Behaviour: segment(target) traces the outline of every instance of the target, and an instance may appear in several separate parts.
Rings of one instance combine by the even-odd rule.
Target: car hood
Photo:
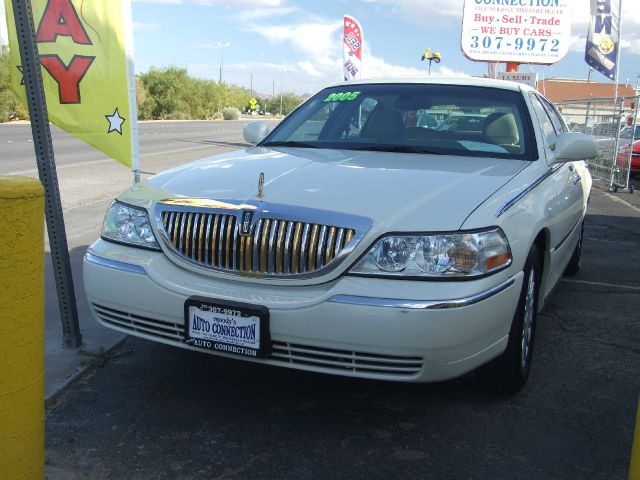
[[[260,174],[264,174],[263,201],[270,203],[338,212],[370,218],[374,227],[371,233],[389,231],[438,231],[458,229],[470,213],[529,163],[524,161],[461,156],[299,148],[272,148],[253,147],[212,157],[169,170],[147,180],[147,185],[157,190],[155,200],[167,198],[202,198],[248,202],[257,198]]]

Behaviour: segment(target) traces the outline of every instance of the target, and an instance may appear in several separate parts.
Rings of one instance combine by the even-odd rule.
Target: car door
[[[544,133],[545,156],[552,170],[551,180],[556,191],[556,201],[551,213],[550,234],[550,244],[552,267],[552,286],[562,273],[564,266],[571,256],[580,231],[580,222],[584,213],[589,188],[588,181],[588,174],[585,170],[585,163],[581,161],[550,165],[554,157],[555,144],[558,134],[569,131],[559,112],[545,98],[532,92],[531,100]]]

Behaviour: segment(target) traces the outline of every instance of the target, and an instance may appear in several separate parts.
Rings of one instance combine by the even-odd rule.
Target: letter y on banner
[[[31,0],[36,30],[36,36],[49,117],[53,123],[118,161],[139,172],[136,108],[136,94],[132,55],[131,0]],[[9,34],[11,62],[11,85],[26,106],[27,104],[11,0],[4,0]]]

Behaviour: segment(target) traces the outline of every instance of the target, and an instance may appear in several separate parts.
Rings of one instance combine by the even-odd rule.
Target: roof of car
[[[533,88],[527,85],[504,80],[463,76],[417,76],[389,77],[369,78],[345,82],[345,81],[336,83],[330,86],[356,85],[367,84],[441,84],[471,86],[477,86],[497,88],[516,91],[522,90],[533,90]]]

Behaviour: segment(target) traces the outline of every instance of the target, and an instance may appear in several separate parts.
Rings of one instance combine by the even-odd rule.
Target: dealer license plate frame
[[[269,321],[269,310],[266,306],[194,296],[186,300],[184,306],[184,342],[188,345],[213,351],[248,358],[264,358],[269,355],[271,348]],[[240,345],[215,339],[192,336],[190,328],[191,307],[194,307],[207,315],[214,313],[232,319],[250,319],[254,316],[258,318],[257,322],[259,335],[258,342],[258,348],[251,348],[245,345]],[[241,315],[229,314],[230,311],[239,312]]]

